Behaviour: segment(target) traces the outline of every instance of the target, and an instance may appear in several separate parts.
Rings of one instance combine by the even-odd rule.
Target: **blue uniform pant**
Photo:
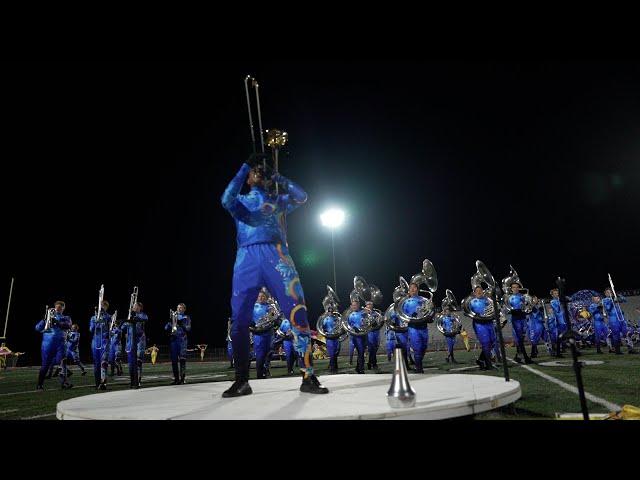
[[[512,325],[512,330],[517,347],[520,348],[524,346],[524,342],[526,330],[527,326],[525,318],[521,319],[516,319],[512,317],[511,319]]]
[[[357,362],[356,371],[364,371],[364,358],[367,339],[368,338],[364,335],[360,336],[352,336],[351,338],[357,353]]]
[[[453,354],[454,347],[456,342],[456,340],[455,336],[447,336],[446,339],[448,354],[451,355]]]
[[[621,343],[622,326],[622,322],[617,319],[613,319],[613,317],[609,317],[609,321],[608,325],[611,332],[611,338],[613,346],[615,347]]]
[[[142,369],[144,354],[146,347],[146,339],[144,335],[139,335],[135,325],[127,330],[126,350],[129,372],[132,383],[140,382],[142,377]]]
[[[536,322],[531,325],[529,329],[529,336],[530,340],[533,345],[537,345],[539,341],[542,337],[544,330],[544,326],[540,323]]]
[[[329,357],[329,366],[330,370],[334,370],[338,368],[338,356],[340,352],[341,342],[337,339],[327,339],[327,350]]]
[[[595,321],[594,326],[595,342],[598,347],[604,342],[606,343],[606,341],[608,334],[608,328],[604,321]]]
[[[256,357],[256,362],[257,378],[265,378],[265,370],[268,366],[269,358],[268,358],[271,351],[272,337],[274,336],[270,333],[266,333],[264,334],[254,334],[253,338],[254,342],[253,346]]]
[[[186,361],[187,339],[186,335],[182,336],[174,335],[170,339],[170,356],[172,363],[172,370],[176,381],[184,379],[186,372]]]
[[[94,368],[94,378],[96,386],[106,379],[108,364],[109,342],[105,339],[94,338],[92,344],[92,352]]]
[[[248,378],[249,348],[249,328],[257,295],[262,287],[266,287],[279,304],[283,314],[289,319],[294,337],[294,346],[297,353],[303,357],[305,374],[309,375],[313,373],[311,349],[311,338],[303,292],[295,265],[284,245],[263,243],[239,248],[234,267],[231,304],[232,310],[232,321],[231,336],[234,346],[234,358],[237,376]]]
[[[233,361],[233,349],[232,342],[227,341],[227,355],[229,360],[232,361]]]
[[[284,349],[287,366],[287,371],[290,372],[293,370],[293,366],[296,360],[296,352],[292,340],[286,340],[286,338],[283,342],[283,349]]]
[[[493,322],[481,323],[473,320],[473,327],[476,337],[481,345],[483,358],[488,361],[491,357],[491,352],[495,345],[497,344],[495,331]]]
[[[354,352],[355,352],[355,343],[352,336],[349,336],[349,363],[352,364]]]
[[[414,359],[417,371],[421,371],[423,368],[423,359],[427,349],[428,343],[428,328],[418,329],[410,327],[408,329],[409,340],[410,346],[414,353]]]
[[[369,354],[369,358],[368,363],[373,367],[377,367],[377,357],[376,357],[378,349],[379,343],[379,338],[380,330],[375,330],[368,333],[367,338],[367,346]]]
[[[59,362],[63,360],[65,356],[64,352],[65,346],[65,339],[63,336],[43,335],[43,338],[41,348],[41,366],[38,378],[38,385],[43,385],[44,379],[50,367],[52,367],[56,361]],[[62,383],[66,382],[66,362],[63,362],[63,371],[60,377]]]
[[[399,332],[395,331],[395,338],[394,349],[399,346],[401,349],[405,364],[409,368],[408,355],[409,345],[408,332]]]

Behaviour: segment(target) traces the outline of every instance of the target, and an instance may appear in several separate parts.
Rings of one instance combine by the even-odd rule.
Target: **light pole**
[[[334,234],[334,230],[339,227],[343,224],[345,215],[343,210],[337,209],[330,209],[321,214],[320,218],[323,226],[328,227],[331,231],[332,255],[333,259],[333,263],[334,291],[338,292],[337,291],[336,270],[335,255]]]

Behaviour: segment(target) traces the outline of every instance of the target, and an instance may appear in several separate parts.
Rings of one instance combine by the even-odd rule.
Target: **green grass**
[[[0,372],[0,420],[36,417],[43,420],[55,419],[56,404],[60,401],[79,396],[95,393],[92,371],[82,378],[77,367],[73,367],[75,374],[69,379],[75,386],[70,390],[60,390],[57,378],[45,381],[45,391],[35,392],[38,367],[26,367]],[[524,369],[520,365],[510,364],[510,376],[521,383],[522,397],[512,406],[477,415],[475,419],[491,420],[512,419],[554,419],[555,413],[580,412],[578,396]],[[586,391],[614,403],[621,405],[628,404],[640,406],[640,355],[629,355],[617,356],[610,354],[597,355],[594,350],[585,350],[580,359],[603,360],[606,364],[584,367],[582,371]],[[201,362],[196,360],[188,362],[187,381],[192,383],[233,380],[233,370],[228,368],[228,362]],[[428,373],[448,374],[450,369],[475,365],[476,352],[456,351],[455,357],[461,364],[453,365],[445,363],[445,352],[427,352],[424,365]],[[166,385],[173,381],[170,362],[153,365],[146,363],[144,367],[143,388]],[[569,367],[547,367],[531,365],[535,368],[571,385],[576,385],[573,369]],[[128,389],[128,374],[125,366],[125,376],[109,378],[109,390]],[[386,356],[378,355],[379,373],[368,370],[367,374],[390,375],[394,364],[386,361]],[[285,362],[273,361],[271,371],[273,377],[286,376]],[[347,357],[339,357],[340,373],[354,373],[354,367],[349,367]],[[458,373],[478,375],[502,376],[502,371],[482,372],[475,370],[466,370]],[[319,375],[327,374],[328,360],[315,361],[315,367]],[[606,414],[608,409],[588,401],[589,412]],[[535,362],[553,361],[545,352]],[[515,353],[514,348],[507,348],[507,356],[512,357]],[[564,362],[570,362],[570,356],[566,355]],[[251,375],[255,378],[255,370],[251,369]]]

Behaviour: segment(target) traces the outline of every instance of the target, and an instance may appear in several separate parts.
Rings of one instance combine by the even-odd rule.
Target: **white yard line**
[[[41,418],[45,417],[54,416],[57,414],[54,412],[55,413],[37,415],[28,417],[21,417],[20,420],[25,420]]]
[[[518,364],[523,368],[559,386],[564,389],[579,396],[579,392],[577,388],[558,379],[524,364]],[[623,407],[596,396],[585,391],[585,397],[592,402],[600,405],[606,408],[610,411],[620,411]],[[512,359],[507,357],[509,361],[516,363]]]
[[[2,410],[1,409],[0,414],[3,414],[15,412],[19,410],[20,409],[10,409],[6,410]]]

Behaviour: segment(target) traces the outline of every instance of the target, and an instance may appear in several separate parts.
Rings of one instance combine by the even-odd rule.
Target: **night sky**
[[[332,283],[331,236],[318,222],[324,208],[335,205],[348,211],[347,223],[335,236],[338,283],[343,309],[355,274],[382,288],[387,306],[399,275],[410,278],[428,257],[437,269],[440,285],[436,297],[438,305],[447,287],[460,299],[469,294],[475,259],[482,259],[498,280],[505,277],[511,263],[531,292],[545,297],[558,275],[566,276],[569,294],[583,288],[603,289],[610,271],[618,289],[639,288],[640,122],[640,62],[554,62],[426,61],[306,62],[283,61],[274,66],[262,62],[142,63],[4,63],[2,213],[3,237],[0,315],[4,322],[10,278],[16,276],[8,333],[10,348],[29,352],[28,362],[38,363],[40,337],[33,329],[48,305],[61,298],[82,334],[81,355],[89,355],[89,323],[102,282],[112,309],[126,316],[132,286],[137,285],[150,320],[147,329],[148,344],[167,344],[162,329],[177,302],[185,302],[194,322],[189,344],[224,345],[236,244],[234,222],[220,204],[221,193],[251,151],[243,78],[250,73],[260,81],[264,128],[281,128],[289,133],[288,155],[281,156],[281,172],[301,185],[309,194],[308,203],[288,217],[290,249],[300,274],[313,326],[320,312],[326,284]]]

